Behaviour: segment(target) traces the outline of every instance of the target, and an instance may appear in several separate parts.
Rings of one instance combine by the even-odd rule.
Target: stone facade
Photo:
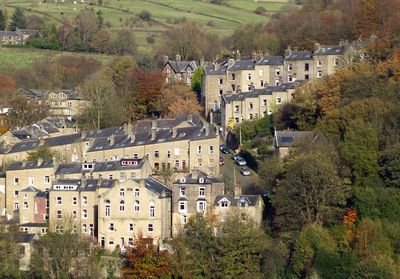
[[[117,247],[121,247],[133,245],[134,238],[141,234],[145,237],[151,237],[155,243],[160,244],[162,240],[170,238],[171,232],[171,191],[168,187],[149,177],[148,179],[133,180],[129,180],[116,184],[115,186],[101,194],[98,201],[99,206],[98,215],[98,238],[101,246],[111,250]]]
[[[38,31],[34,30],[24,30],[20,29],[22,30],[10,31],[4,31],[0,30],[0,45],[4,44],[13,45],[21,45],[25,44],[26,40],[30,37],[36,36],[37,33],[38,35]]]
[[[244,93],[224,95],[222,99],[223,100],[223,104],[221,112],[221,126],[223,135],[226,136],[228,131],[227,129],[229,121],[233,119],[234,123],[237,124],[245,120],[250,120],[263,117],[272,113],[276,110],[277,107],[292,100],[294,91],[297,84],[295,83],[286,83],[279,86],[270,86],[263,89],[255,89],[249,92]]]
[[[175,61],[166,59],[163,66],[162,71],[166,78],[166,83],[170,83],[173,80],[179,80],[184,82],[189,85],[191,85],[191,83],[194,71],[200,66],[201,62],[199,61],[181,61],[181,59],[179,55],[177,55]]]
[[[183,228],[189,218],[198,213],[211,213],[214,200],[217,196],[224,193],[224,183],[217,179],[202,172],[198,171],[186,176],[180,178],[172,184],[172,227],[173,235],[178,234]]]
[[[47,107],[49,111],[49,117],[63,117],[71,119],[82,112],[89,104],[88,101],[82,99],[79,95],[77,91],[69,90],[51,90],[29,89],[20,89],[19,92],[37,103]]]

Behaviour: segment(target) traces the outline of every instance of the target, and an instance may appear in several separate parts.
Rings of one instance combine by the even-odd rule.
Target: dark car
[[[229,148],[225,146],[225,147],[222,148],[221,151],[223,154],[229,154],[230,152]]]

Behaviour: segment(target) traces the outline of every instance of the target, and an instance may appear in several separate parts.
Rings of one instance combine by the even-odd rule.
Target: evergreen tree
[[[26,18],[22,8],[18,7],[15,10],[15,11],[11,18],[11,23],[10,28],[13,32],[14,31],[18,28],[19,29],[25,29],[26,27]]]
[[[0,30],[5,30],[6,24],[6,19],[4,15],[2,10],[0,10]]]

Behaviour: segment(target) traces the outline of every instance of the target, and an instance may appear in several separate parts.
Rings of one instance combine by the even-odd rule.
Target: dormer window
[[[180,183],[185,183],[186,180],[185,177],[183,177],[180,179]]]
[[[228,201],[225,200],[220,203],[221,208],[228,208],[229,206],[229,205]]]
[[[85,170],[93,170],[94,168],[94,164],[92,163],[85,163],[82,165],[84,171]]]
[[[199,180],[199,183],[202,183],[200,184],[204,183],[204,178],[201,177]]]

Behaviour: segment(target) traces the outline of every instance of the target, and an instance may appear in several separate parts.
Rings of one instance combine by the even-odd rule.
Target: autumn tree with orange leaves
[[[175,82],[168,85],[164,88],[162,93],[159,97],[157,106],[162,116],[173,118],[178,115],[191,114],[198,114],[202,109],[197,99],[196,94],[190,87],[185,84],[181,82]]]
[[[121,270],[122,278],[126,279],[165,278],[171,278],[171,269],[172,263],[167,257],[167,251],[163,251],[157,252],[153,244],[153,238],[145,238],[141,235],[139,235],[134,244],[134,247],[127,252]]]

